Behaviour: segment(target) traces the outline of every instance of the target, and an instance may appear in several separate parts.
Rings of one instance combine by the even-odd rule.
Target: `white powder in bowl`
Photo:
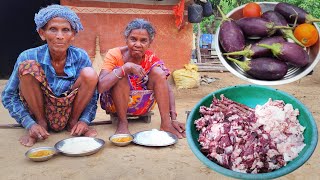
[[[82,139],[70,139],[66,140],[66,141],[60,148],[59,146],[59,150],[63,152],[63,153],[76,154],[84,153],[89,152],[95,150],[100,147],[102,145],[93,139],[88,139],[84,138]]]
[[[175,141],[175,139],[171,137],[168,133],[164,131],[160,131],[156,129],[152,129],[151,131],[146,131],[138,133],[137,134],[134,140],[136,142],[139,144],[155,146],[160,146],[173,144]]]

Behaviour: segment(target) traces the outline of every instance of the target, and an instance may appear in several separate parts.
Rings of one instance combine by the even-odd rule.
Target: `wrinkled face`
[[[66,52],[71,43],[74,39],[75,35],[75,31],[72,28],[70,24],[66,19],[58,17],[51,19],[44,27],[44,28],[39,29],[39,34],[42,40],[48,41],[47,42],[50,52],[57,53],[62,53]]]
[[[127,39],[126,43],[129,49],[130,56],[137,60],[140,60],[144,55],[146,50],[150,47],[151,41],[151,40],[147,31],[148,30],[142,29],[134,29],[136,30],[132,30]]]

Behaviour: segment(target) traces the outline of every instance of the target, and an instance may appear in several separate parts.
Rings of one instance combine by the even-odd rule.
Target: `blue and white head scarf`
[[[74,11],[73,11],[69,8],[68,7],[55,4],[56,5],[50,5],[45,8],[41,9],[37,14],[35,14],[34,20],[36,24],[36,30],[39,31],[39,29],[46,25],[48,23],[47,22],[56,17],[60,17],[66,19],[71,25],[71,26],[76,32],[77,33],[81,30],[83,30],[83,27],[80,21],[80,19]]]

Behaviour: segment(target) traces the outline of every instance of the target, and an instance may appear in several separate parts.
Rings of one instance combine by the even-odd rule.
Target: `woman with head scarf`
[[[98,95],[96,88],[98,77],[92,66],[91,62],[87,54],[84,50],[70,45],[77,34],[83,28],[79,18],[70,8],[59,5],[51,5],[42,9],[36,14],[34,18],[37,30],[41,38],[46,44],[38,47],[26,50],[19,55],[10,78],[2,94],[2,102],[4,107],[8,109],[11,116],[19,123],[28,130],[28,133],[20,138],[21,145],[32,146],[36,141],[48,139],[49,134],[49,130],[60,131],[66,128],[70,131],[72,136],[97,136],[95,129],[89,129],[88,125],[95,117]]]
[[[174,134],[181,138],[185,137],[185,128],[184,124],[177,121],[177,115],[175,107],[175,102],[174,95],[168,82],[167,78],[170,74],[169,70],[165,67],[163,62],[149,50],[148,50],[155,36],[155,30],[151,23],[143,19],[135,19],[128,24],[124,33],[126,46],[110,49],[106,55],[99,77],[98,90],[101,95],[101,106],[108,113],[117,114],[119,120],[115,134],[125,133],[129,133],[127,115],[140,116],[149,112],[157,102],[160,113],[161,119],[160,129]]]

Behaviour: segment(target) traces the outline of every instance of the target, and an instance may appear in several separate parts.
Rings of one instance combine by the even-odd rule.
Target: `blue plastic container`
[[[200,47],[203,48],[208,48],[210,47],[211,49],[212,45],[213,35],[211,34],[202,34],[200,38]]]

